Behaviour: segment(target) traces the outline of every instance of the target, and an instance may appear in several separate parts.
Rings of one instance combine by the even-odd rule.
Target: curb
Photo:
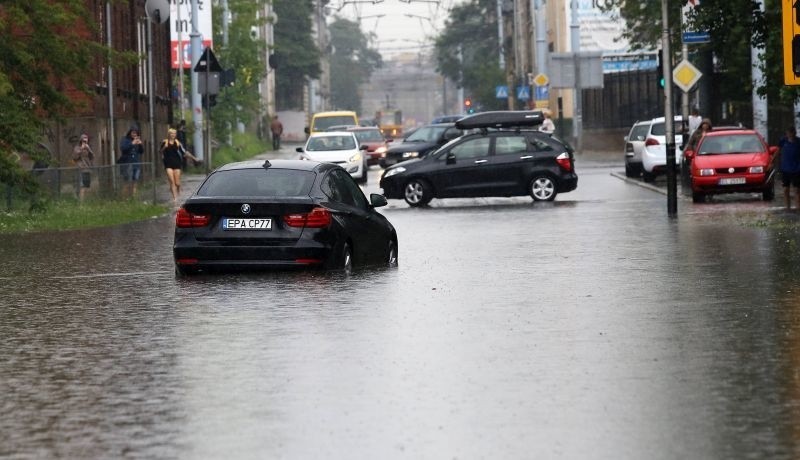
[[[614,177],[622,180],[630,184],[638,186],[667,196],[667,191],[656,186],[633,179],[628,177],[623,174],[616,172],[611,172],[610,175]]]

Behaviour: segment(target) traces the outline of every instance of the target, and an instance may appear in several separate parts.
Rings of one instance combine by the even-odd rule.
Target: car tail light
[[[564,152],[556,157],[556,163],[563,169],[568,172],[572,172],[572,164],[568,153]]]
[[[634,153],[634,148],[632,144],[630,143],[626,143],[625,152],[628,153]]]
[[[658,145],[660,144],[658,140],[653,138],[648,138],[645,142],[645,146],[653,146]]]
[[[198,264],[199,260],[195,258],[181,258],[176,260],[176,263],[180,265],[194,265]]]
[[[288,214],[283,217],[285,224],[291,227],[323,228],[331,224],[331,214],[329,210],[321,207],[317,207],[308,213],[304,213]]]
[[[186,228],[203,227],[207,226],[210,220],[210,215],[200,215],[191,213],[182,207],[178,211],[176,214],[176,226],[179,228]]]

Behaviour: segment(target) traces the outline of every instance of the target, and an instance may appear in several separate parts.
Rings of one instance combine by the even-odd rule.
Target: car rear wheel
[[[398,266],[398,261],[399,261],[397,244],[392,240],[389,244],[389,248],[387,252],[387,265],[392,268]]]
[[[432,193],[430,187],[427,182],[421,179],[413,179],[406,183],[404,190],[404,199],[411,207],[423,206],[430,202],[432,198]]]
[[[352,250],[349,243],[345,242],[341,254],[340,264],[339,269],[346,275],[350,275],[352,272]]]
[[[642,175],[644,182],[651,183],[655,181],[655,174],[650,172],[644,171],[643,170]]]
[[[641,170],[641,166],[637,164],[634,164],[626,163],[625,168],[625,173],[626,177],[632,178],[639,177]]]
[[[531,182],[529,188],[529,192],[532,198],[536,201],[553,201],[557,194],[556,185],[553,179],[549,176],[545,175],[541,175],[534,178]]]
[[[692,199],[694,203],[701,203],[705,201],[706,195],[706,194],[699,192],[692,192]]]

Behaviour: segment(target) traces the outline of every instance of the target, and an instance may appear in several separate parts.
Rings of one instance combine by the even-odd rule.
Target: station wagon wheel
[[[413,179],[406,183],[404,190],[404,197],[406,202],[413,207],[426,205],[432,198],[430,188],[427,182],[421,179]]]
[[[700,192],[692,192],[692,199],[694,203],[701,203],[705,201],[706,196],[704,193]]]
[[[536,201],[553,201],[557,194],[556,185],[553,179],[549,176],[545,175],[537,176],[530,183],[529,191],[532,198]]]
[[[389,248],[387,254],[387,263],[389,267],[398,267],[398,249],[396,244],[394,240],[389,242]]]

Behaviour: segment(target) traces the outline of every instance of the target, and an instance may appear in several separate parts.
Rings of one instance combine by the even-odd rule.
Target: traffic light
[[[475,110],[472,104],[472,102],[470,98],[465,98],[464,103],[465,110],[467,114],[471,114],[475,112]]]
[[[660,88],[665,88],[665,81],[663,68],[662,53],[659,51],[657,54],[657,68],[656,77],[658,84]]]

